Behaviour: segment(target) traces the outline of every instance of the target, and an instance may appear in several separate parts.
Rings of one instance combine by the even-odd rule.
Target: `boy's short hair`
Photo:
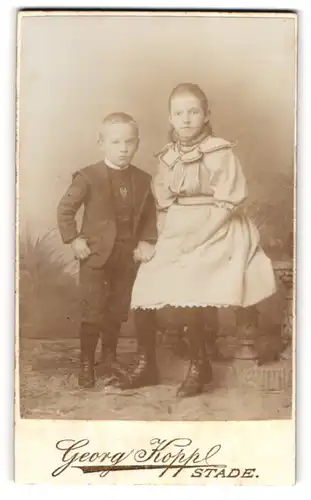
[[[106,116],[101,122],[100,128],[98,136],[98,140],[99,142],[103,140],[103,128],[108,125],[119,123],[122,123],[129,124],[134,128],[137,135],[138,137],[139,133],[138,125],[137,123],[132,116],[126,113],[122,112],[115,112]]]

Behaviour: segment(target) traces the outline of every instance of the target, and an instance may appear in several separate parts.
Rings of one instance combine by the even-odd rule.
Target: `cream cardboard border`
[[[128,484],[169,485],[229,484],[240,485],[293,485],[295,481],[296,361],[294,357],[292,419],[284,421],[212,422],[191,422],[77,421],[29,420],[20,418],[19,395],[19,360],[18,273],[19,255],[16,248],[16,302],[15,371],[15,481],[23,483]],[[191,450],[198,448],[204,453],[216,444],[221,444],[222,448],[213,462],[227,464],[229,468],[256,469],[253,478],[209,479],[191,477],[193,470],[183,470],[173,479],[173,471],[167,471],[161,479],[158,471],[151,470],[140,471],[114,472],[103,478],[96,474],[83,474],[79,469],[69,468],[61,475],[53,478],[52,473],[61,463],[62,452],[56,449],[56,442],[65,439],[89,439],[89,446],[82,451],[95,452],[124,452],[134,449],[151,449],[150,442],[152,438],[170,439],[181,438],[192,438]],[[19,166],[19,62],[20,58],[21,22],[24,17],[59,16],[156,16],[245,17],[268,18],[275,17],[295,19],[296,57],[296,76],[297,74],[297,15],[293,13],[235,12],[168,12],[98,11],[39,11],[19,12],[18,17],[17,42],[17,95],[16,156],[17,174],[16,197],[16,241],[19,242],[19,184],[18,180]],[[294,173],[294,229],[296,234],[296,174],[297,118],[295,128]],[[296,325],[294,321],[293,348],[296,353]],[[296,245],[294,255],[294,279],[296,285]],[[296,77],[295,111],[297,116],[297,75]],[[296,316],[296,301],[294,301],[294,319]]]

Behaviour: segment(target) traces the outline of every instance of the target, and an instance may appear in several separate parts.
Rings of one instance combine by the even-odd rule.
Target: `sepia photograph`
[[[295,420],[295,255],[296,103],[297,15],[277,13],[215,13],[68,11],[24,11],[18,13],[17,88],[17,271],[16,374],[16,421],[64,421],[68,424],[84,421],[115,422],[214,423],[273,421],[277,425]]]

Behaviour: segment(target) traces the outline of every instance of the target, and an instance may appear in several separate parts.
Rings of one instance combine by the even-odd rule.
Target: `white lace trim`
[[[226,209],[226,210],[231,211],[235,209],[236,208],[234,204],[226,201],[223,201],[213,200],[213,205],[217,206],[215,207]]]
[[[190,303],[188,302],[183,304],[177,303],[167,302],[165,303],[145,305],[136,305],[132,304],[131,307],[132,310],[141,309],[146,310],[150,309],[154,310],[154,309],[158,310],[163,308],[165,307],[182,308],[186,308],[213,307],[221,308],[238,307],[244,307],[240,304],[216,304],[204,302],[205,303],[200,303],[194,302]]]

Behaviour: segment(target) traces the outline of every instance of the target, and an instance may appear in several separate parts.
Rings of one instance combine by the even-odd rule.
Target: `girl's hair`
[[[201,106],[205,113],[207,113],[209,109],[207,97],[206,96],[202,89],[196,84],[190,83],[181,83],[175,87],[172,91],[169,97],[169,108],[171,107],[171,103],[172,99],[178,95],[189,93],[187,94],[191,94],[197,98],[200,102]]]
[[[171,107],[171,103],[172,99],[178,95],[187,94],[185,93],[191,94],[198,99],[205,114],[209,113],[209,106],[207,98],[204,92],[197,84],[189,83],[181,83],[175,87],[172,91],[169,97],[169,110]],[[176,135],[172,126],[170,128],[168,136],[169,141],[176,141]],[[209,136],[213,134],[212,127],[209,120],[205,125],[205,129]]]

